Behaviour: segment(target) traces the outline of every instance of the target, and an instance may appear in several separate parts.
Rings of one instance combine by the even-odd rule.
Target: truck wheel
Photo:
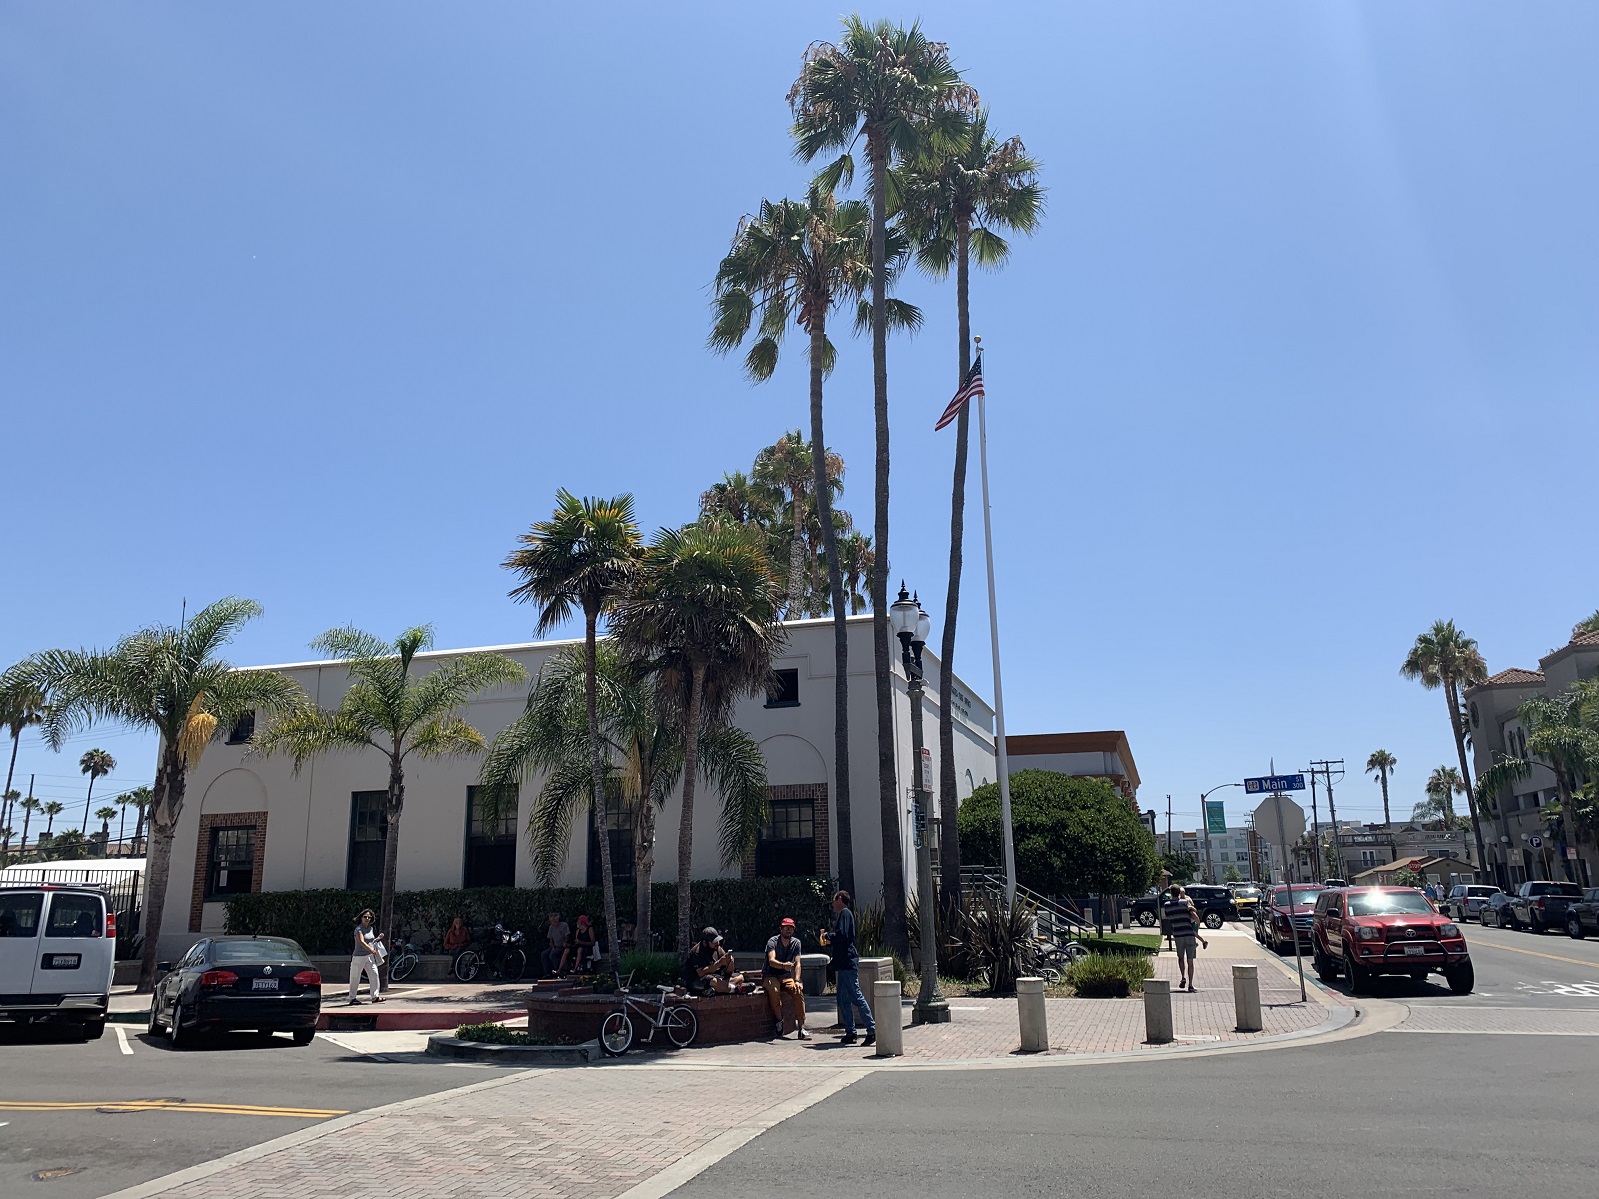
[[[1347,967],[1347,972],[1351,993],[1358,994],[1369,989],[1370,975],[1366,969],[1351,962]]]
[[[1444,972],[1445,979],[1452,994],[1462,995],[1471,993],[1474,986],[1474,969],[1470,961],[1460,965],[1446,968]]]
[[[1337,967],[1330,957],[1318,946],[1314,951],[1313,959],[1316,972],[1319,978],[1324,982],[1331,983],[1338,978],[1339,972]]]
[[[1526,928],[1530,932],[1535,935],[1540,935],[1544,931],[1535,913],[1530,912]]]
[[[1137,918],[1138,923],[1144,927],[1153,927],[1157,922],[1157,916],[1153,911],[1146,910],[1139,912]]]
[[[1203,919],[1203,923],[1205,927],[1213,930],[1221,928],[1223,923],[1223,918],[1220,913],[1213,911],[1206,914]]]

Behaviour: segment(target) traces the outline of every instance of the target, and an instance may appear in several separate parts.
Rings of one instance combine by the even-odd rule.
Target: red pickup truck
[[[1432,973],[1441,974],[1453,994],[1469,994],[1474,987],[1474,970],[1460,926],[1438,911],[1420,891],[1408,887],[1359,887],[1326,891],[1318,898],[1312,924],[1313,957],[1318,976],[1329,983],[1341,974],[1347,976],[1352,992],[1364,990],[1373,976],[1403,974],[1422,981]]]

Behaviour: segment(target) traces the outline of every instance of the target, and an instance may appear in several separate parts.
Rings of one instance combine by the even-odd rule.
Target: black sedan
[[[1512,896],[1503,892],[1497,892],[1489,897],[1488,901],[1478,909],[1478,921],[1485,927],[1495,927],[1513,929],[1517,928],[1518,924],[1514,911],[1511,906]]]
[[[298,1045],[311,1043],[320,1014],[321,976],[298,944],[286,938],[247,936],[218,936],[199,940],[178,963],[160,963],[158,968],[165,972],[153,989],[148,1029],[152,1036],[166,1031],[175,1047],[188,1044],[202,1031],[248,1029],[267,1034],[288,1030]]]

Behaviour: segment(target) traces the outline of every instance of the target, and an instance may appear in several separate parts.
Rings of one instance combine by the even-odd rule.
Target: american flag
[[[985,395],[983,382],[981,353],[979,353],[954,396],[935,425],[935,431],[941,430],[956,419],[968,401],[975,396]]]

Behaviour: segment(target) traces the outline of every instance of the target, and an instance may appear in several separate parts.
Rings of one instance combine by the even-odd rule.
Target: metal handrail
[[[1051,935],[1057,934],[1060,926],[1064,926],[1068,934],[1092,932],[1092,925],[1079,913],[1074,912],[1052,899],[1018,884],[1016,890],[1016,895],[1049,919]],[[963,866],[960,871],[963,887],[970,883],[974,888],[1002,896],[1005,891],[1005,879],[991,868],[980,866]]]

